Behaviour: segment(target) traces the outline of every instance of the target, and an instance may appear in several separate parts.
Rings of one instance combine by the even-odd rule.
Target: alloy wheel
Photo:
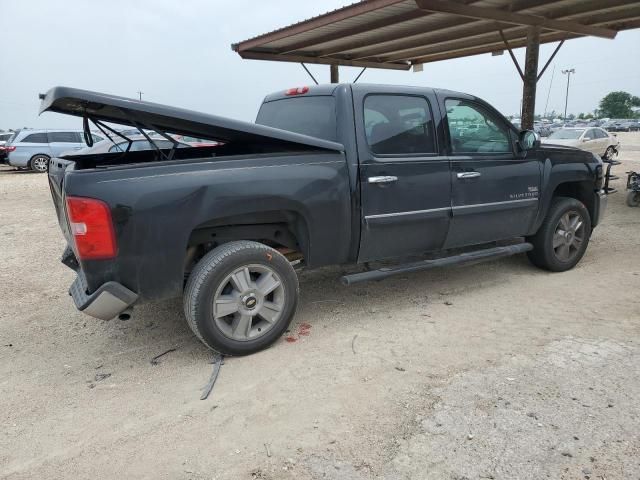
[[[49,160],[45,157],[39,156],[40,157],[35,157],[32,162],[33,168],[37,171],[41,173],[47,172]]]
[[[553,249],[556,256],[561,262],[571,262],[579,253],[581,247],[585,239],[585,234],[584,221],[580,213],[576,211],[568,211],[561,216],[556,227],[553,237]]]
[[[213,315],[215,323],[225,336],[238,341],[248,341],[260,337],[268,332],[281,318],[285,303],[285,290],[282,280],[274,270],[266,265],[256,264],[241,266],[225,277],[216,291],[213,301]]]

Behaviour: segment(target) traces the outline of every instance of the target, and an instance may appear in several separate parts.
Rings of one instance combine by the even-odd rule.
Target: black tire
[[[37,154],[32,157],[29,162],[29,168],[33,171],[40,173],[48,173],[48,168],[50,157],[44,154]]]
[[[589,213],[583,203],[573,198],[565,197],[554,197],[546,217],[537,233],[528,239],[535,248],[527,253],[529,259],[536,267],[555,272],[561,272],[571,269],[580,261],[586,250],[589,242],[591,231],[591,221]],[[563,230],[560,223],[562,218],[566,219],[565,214],[573,218],[580,217],[582,223],[579,229],[579,236],[576,231],[568,236],[557,233]],[[561,245],[556,250],[554,246],[554,238],[566,238],[569,253],[564,259],[559,251],[566,247]],[[569,240],[574,243],[576,238],[582,240],[577,248],[573,243],[569,244]]]
[[[257,352],[271,345],[283,334],[288,327],[296,311],[299,293],[298,279],[294,269],[286,258],[277,251],[263,244],[251,241],[235,241],[220,246],[209,252],[200,260],[191,273],[186,285],[183,296],[185,315],[192,331],[208,348],[227,355],[245,355]],[[254,292],[246,296],[234,290],[235,285],[229,277],[246,271],[248,275],[255,275],[248,269],[262,269],[275,275],[271,277],[278,286],[274,292],[263,296],[257,286],[262,277],[250,281]],[[241,312],[246,312],[250,308],[255,308],[255,316],[249,320],[246,339],[232,338],[240,322]],[[225,316],[215,315],[214,304],[222,303],[222,296],[237,299],[236,312]],[[276,305],[275,298],[267,296],[278,294],[279,309],[276,320],[270,323],[261,314],[266,304]],[[223,294],[224,289],[232,289],[231,294]],[[245,300],[253,294],[253,299]],[[256,301],[256,294],[261,300]]]
[[[627,192],[626,199],[626,204],[630,207],[638,207],[640,204],[640,192],[631,190]]]

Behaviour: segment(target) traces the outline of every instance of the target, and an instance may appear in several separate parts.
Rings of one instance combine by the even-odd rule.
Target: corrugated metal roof
[[[584,36],[591,34],[612,37],[618,31],[640,27],[640,0],[438,0],[365,0],[232,45],[242,58],[402,69],[408,69],[411,65],[501,50],[506,48],[498,31],[503,31],[512,48],[525,46],[528,27],[526,22],[532,15],[555,23],[546,22],[541,27],[540,43],[544,43]],[[461,3],[467,6],[463,12],[448,13],[446,6],[459,7]],[[489,9],[502,15],[489,19],[482,15]],[[600,27],[592,30],[583,27]]]

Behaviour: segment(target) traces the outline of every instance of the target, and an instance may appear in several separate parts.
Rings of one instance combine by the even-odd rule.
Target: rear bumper
[[[117,282],[108,282],[100,286],[96,291],[91,294],[87,294],[86,284],[82,271],[78,271],[78,276],[70,287],[69,292],[73,299],[77,309],[93,317],[104,320],[109,320],[117,316],[136,302],[138,295]]]

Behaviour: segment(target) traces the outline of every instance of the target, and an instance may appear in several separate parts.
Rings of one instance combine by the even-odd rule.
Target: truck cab
[[[586,183],[571,187],[590,210],[593,228],[598,222],[605,194],[593,195],[597,188],[592,179],[599,160],[590,154],[568,149],[543,147],[537,139],[530,145],[525,145],[520,131],[488,103],[472,95],[445,90],[416,87],[360,84],[343,84],[293,88],[266,96],[256,119],[257,123],[340,142],[344,145],[359,207],[359,239],[357,261],[362,262],[480,244],[534,234],[543,218],[540,214],[549,204],[553,189],[562,183],[560,177],[550,175],[555,164],[573,163],[572,170],[581,171]],[[541,188],[543,179],[550,183]]]

